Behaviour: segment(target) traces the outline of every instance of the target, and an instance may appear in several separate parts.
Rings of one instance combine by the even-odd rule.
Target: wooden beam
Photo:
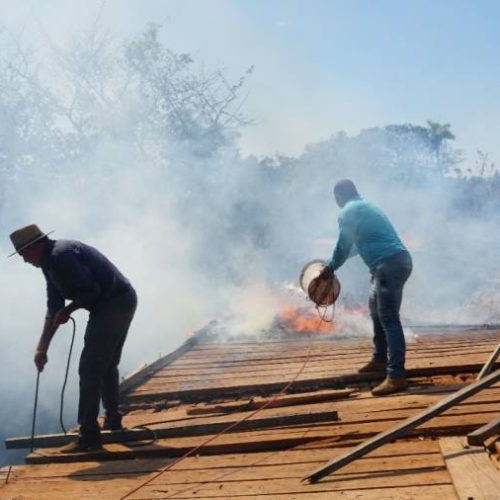
[[[500,417],[497,417],[487,424],[479,428],[472,432],[467,435],[467,441],[469,445],[482,445],[485,440],[490,437],[496,434],[500,434]]]
[[[475,500],[483,500],[496,499],[500,497],[500,474],[489,458],[486,452],[481,448],[468,448],[463,438],[451,437],[439,439],[439,443],[444,460],[453,482],[457,495],[460,500],[468,500],[472,498]]]
[[[250,400],[245,402],[234,402],[216,405],[208,405],[186,409],[188,415],[202,415],[218,413],[229,413],[241,411],[251,411],[259,408],[265,403],[267,408],[273,408],[325,402],[345,398],[357,391],[354,389],[341,389],[309,394],[287,395],[280,397],[275,400],[268,403],[269,399]]]
[[[500,343],[499,343],[494,351],[491,355],[490,357],[483,367],[478,375],[477,380],[479,380],[489,373],[493,367],[500,353]]]
[[[335,471],[357,459],[362,457],[371,451],[393,440],[401,437],[419,425],[440,414],[483,389],[492,385],[500,380],[500,370],[497,370],[484,378],[469,385],[420,413],[406,420],[395,427],[388,430],[377,435],[373,438],[360,444],[350,451],[333,460],[322,466],[303,478],[311,483],[315,483],[327,475]]]
[[[221,422],[150,429],[139,428],[120,431],[103,431],[101,435],[103,443],[121,443],[154,439],[174,438],[216,434],[229,427],[235,425],[227,432],[243,432],[252,430],[322,422],[338,421],[337,411],[331,410],[316,413],[273,416],[247,420],[237,425],[238,420],[226,422]],[[34,446],[38,448],[62,446],[78,438],[76,433],[41,435],[34,437]],[[6,449],[23,449],[31,446],[31,437],[20,437],[5,440]]]

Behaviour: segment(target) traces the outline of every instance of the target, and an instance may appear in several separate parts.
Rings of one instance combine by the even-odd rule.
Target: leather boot
[[[373,373],[386,372],[386,366],[387,366],[385,361],[380,361],[372,359],[372,360],[358,370],[358,373]]]
[[[372,395],[377,396],[382,396],[404,391],[407,389],[408,385],[406,377],[388,377],[380,384],[371,391]]]
[[[112,416],[106,415],[103,421],[102,429],[104,430],[117,431],[124,430],[123,426],[122,425],[122,418],[120,414],[117,414]]]
[[[74,453],[91,452],[101,450],[102,446],[100,436],[95,438],[90,439],[83,437],[78,437],[78,439],[66,445],[60,449],[60,453],[69,454]]]

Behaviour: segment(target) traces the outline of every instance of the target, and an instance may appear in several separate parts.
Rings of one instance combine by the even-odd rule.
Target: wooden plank
[[[436,416],[474,394],[500,380],[500,370],[497,370],[484,378],[469,385],[415,416],[408,419],[394,428],[390,429],[359,445],[349,452],[342,455],[304,477],[304,479],[311,483],[315,483],[325,476],[339,469],[345,465],[365,455],[371,451],[386,443],[404,435],[412,429]]]
[[[190,408],[185,412],[189,415],[202,415],[218,413],[231,413],[239,411],[250,411],[255,410],[261,407],[265,404],[267,409],[281,407],[318,403],[328,401],[336,400],[348,397],[356,391],[355,389],[339,389],[341,390],[327,391],[303,395],[298,395],[282,396],[274,400],[260,398],[260,399],[243,402],[237,402],[218,405],[210,405]]]
[[[331,457],[332,447],[339,450],[358,445],[361,440],[373,437],[374,433],[383,431],[398,422],[393,420],[373,423],[367,422],[362,425],[356,422],[333,429],[331,425],[312,425],[308,427],[292,427],[246,432],[223,434],[197,451],[197,455],[219,455],[233,453],[275,452],[279,450],[287,450],[300,446],[304,449],[326,449]],[[148,457],[180,457],[193,448],[199,446],[203,441],[213,436],[195,437],[160,439],[151,444],[142,444],[132,449],[135,458]],[[420,429],[414,433],[421,439],[426,436],[433,437],[444,434],[464,432],[473,429],[475,425],[470,425],[470,416],[466,416],[459,419],[453,417],[450,422],[437,422],[428,429]],[[310,456],[308,450],[303,456]],[[329,457],[322,457],[323,462]],[[56,462],[55,458],[50,462]],[[391,454],[386,451],[386,455]]]
[[[252,356],[268,356],[269,352],[278,352],[280,357],[294,355],[304,355],[305,342],[294,343],[291,339],[283,343],[275,344],[261,341],[259,336],[259,340],[247,345],[239,345],[233,346],[223,343],[216,342],[208,344],[200,342],[189,352],[189,357],[202,360],[215,356],[237,355]],[[496,335],[485,338],[474,337],[472,345],[470,337],[466,339],[455,339],[436,343],[435,339],[425,342],[408,340],[407,348],[413,352],[430,352],[433,346],[439,350],[464,349],[468,344],[473,350],[477,349],[494,348],[500,337],[500,331]],[[315,355],[327,356],[333,353],[352,355],[352,354],[369,353],[372,349],[371,340],[365,339],[360,341],[355,339],[347,340],[338,340],[327,342],[322,342],[316,338],[311,345],[311,352]]]
[[[210,399],[237,397],[248,395],[254,395],[267,396],[281,391],[288,381],[284,377],[277,381],[256,383],[255,379],[239,385],[202,385],[203,381],[198,382],[193,378],[193,384],[183,384],[185,388],[171,389],[161,385],[148,389],[147,385],[124,396],[124,404],[131,404],[139,402],[150,403],[167,399],[173,399],[185,402],[198,402]],[[310,378],[303,380],[296,380],[288,392],[306,392],[324,388],[343,388],[347,385],[356,382],[367,382],[382,379],[382,374],[369,377],[363,374],[352,374],[354,375],[339,377]]]
[[[347,425],[352,421],[357,422],[360,427],[365,423],[369,424],[375,421],[386,421],[388,426],[393,422],[404,419],[428,407],[451,392],[462,388],[465,384],[455,384],[451,389],[447,386],[442,388],[436,387],[434,391],[423,390],[417,386],[411,391],[376,400],[375,408],[373,397],[368,391],[361,392],[354,398],[335,401],[335,408],[342,417],[342,421],[336,425],[341,426]],[[470,419],[467,431],[471,431],[488,422],[500,411],[500,386],[485,389],[467,400],[443,413],[442,421],[449,421],[451,416],[462,415]],[[174,410],[151,413],[132,412],[127,415],[124,422],[128,427],[135,427],[144,425],[151,426],[157,423],[171,425],[186,419],[185,408],[180,407]],[[285,407],[280,410],[267,408],[261,411],[260,415],[265,416],[283,414],[287,414],[291,411]],[[215,420],[213,416],[199,416],[188,419],[190,423],[204,424]],[[325,411],[331,408],[331,403],[326,402],[314,404],[314,412]],[[307,405],[296,405],[291,408],[294,413],[311,412],[311,407]],[[222,414],[216,417],[218,421],[231,421],[234,416]],[[474,415],[480,416],[479,420],[471,417]]]
[[[500,433],[500,417],[494,419],[487,424],[468,434],[467,437],[467,441],[469,445],[483,445],[484,440],[496,434]]]
[[[228,454],[267,452],[273,452],[289,449],[313,441],[313,437],[305,435],[303,431],[301,435],[292,437],[271,437],[267,439],[255,440],[247,436],[246,440],[239,438],[232,442],[217,443],[210,443],[197,450],[197,456],[218,456]],[[164,442],[160,440],[154,443],[127,450],[125,458],[129,458],[130,453],[136,459],[165,457],[170,458],[176,458],[181,457],[188,453],[196,446],[201,443],[197,442],[188,443],[184,446],[175,444],[171,445],[170,441]],[[36,450],[26,457],[26,463],[32,464],[82,462],[100,460],[99,456],[89,455],[61,454],[58,448],[49,449],[49,453],[43,454]],[[116,454],[114,459],[121,459],[120,455]]]
[[[253,364],[264,363],[271,363],[279,365],[303,361],[306,357],[303,347],[300,351],[285,352],[276,349],[268,348],[260,354],[254,350],[238,352],[215,352],[208,355],[199,355],[191,351],[181,358],[172,363],[172,368],[209,368],[213,366],[213,362],[217,361],[221,366],[243,365],[249,362]],[[489,353],[496,342],[489,342],[483,346],[472,346],[465,344],[459,346],[444,348],[435,347],[415,348],[407,347],[408,360],[417,359],[425,359],[429,357],[439,357],[439,355],[482,354]],[[310,356],[313,361],[321,362],[345,360],[365,360],[370,357],[371,348],[359,346],[355,349],[346,347],[342,351],[336,345],[335,348],[324,348],[320,350],[312,350]]]
[[[239,338],[231,340],[226,337],[220,342],[215,338],[209,338],[204,342],[199,344],[196,348],[197,351],[216,351],[220,345],[226,350],[242,348],[247,349],[272,347],[276,347],[280,350],[303,349],[303,346],[313,341],[315,346],[353,345],[354,344],[371,345],[371,339],[364,337],[348,337],[340,335],[315,335],[301,336],[293,334],[288,334],[272,339],[260,334],[257,340],[243,340]],[[494,340],[499,338],[500,333],[499,327],[489,330],[470,329],[466,330],[445,331],[442,329],[430,329],[426,331],[421,330],[418,337],[415,340],[407,342],[415,345],[436,344],[436,334],[439,334],[439,345],[444,345],[469,342],[473,339],[474,343],[477,341]]]
[[[271,376],[285,378],[292,376],[302,367],[306,359],[299,361],[293,360],[283,365],[277,364],[273,361],[263,364],[258,364],[246,360],[238,365],[229,366],[220,364],[216,359],[206,368],[195,366],[188,368],[178,368],[173,366],[158,372],[151,376],[151,382],[165,385],[174,382],[183,382],[203,378],[222,380],[227,379],[255,379],[257,366],[258,377],[263,378]],[[344,360],[322,361],[314,359],[309,359],[304,369],[308,377],[318,374],[330,376],[334,373],[351,373],[366,363],[367,357],[363,356],[352,360]],[[407,363],[407,369],[410,373],[416,369],[430,368],[434,366],[452,366],[458,364],[462,364],[465,356],[469,365],[484,360],[483,353],[468,353],[452,353],[446,354],[446,363],[442,363],[442,355],[426,356],[422,359],[410,358]]]
[[[131,404],[136,402],[151,403],[159,400],[172,399],[184,402],[194,402],[223,397],[240,397],[246,395],[259,395],[264,396],[280,391],[288,380],[283,377],[278,381],[267,382],[247,381],[239,385],[234,383],[221,386],[210,385],[205,381],[197,379],[193,376],[192,384],[182,384],[182,389],[178,384],[178,388],[165,388],[165,384],[145,385],[124,396],[124,404]],[[308,378],[302,376],[294,382],[289,392],[305,392],[320,388],[343,388],[351,384],[370,383],[384,378],[385,374],[346,373],[328,377]],[[480,370],[483,364],[460,364],[452,366],[437,366],[420,369],[409,369],[407,373],[408,377],[426,377],[451,374],[473,373]]]
[[[164,368],[184,354],[192,349],[194,345],[195,345],[206,337],[209,328],[210,328],[211,323],[204,328],[194,333],[186,342],[173,352],[148,365],[142,367],[138,370],[130,374],[121,381],[120,386],[120,391],[124,393],[133,389],[141,385],[146,380],[159,370]]]
[[[273,479],[278,475],[289,480],[283,483],[290,493],[297,491],[297,479],[311,466],[325,458],[325,449],[318,452],[308,452],[305,458],[304,453],[286,452],[275,454],[232,456],[229,460],[219,456],[207,459],[193,457],[185,460],[157,479],[156,484],[175,484],[180,485],[187,482],[193,485],[205,478],[204,473],[212,470],[217,476],[221,472],[226,476],[224,468],[229,466],[231,477],[218,478],[218,489],[223,482],[222,491],[205,492],[205,487],[200,492],[202,497],[205,493],[218,498],[225,495],[226,484],[235,495],[235,487],[240,479]],[[435,485],[444,483],[426,477],[428,471],[434,476],[434,468],[439,467],[441,471],[439,475],[443,478],[444,462],[439,454],[417,453],[421,445],[426,451],[431,443],[419,442],[404,442],[410,453],[402,455],[404,447],[389,445],[390,453],[384,457],[368,458],[351,466],[348,474],[342,476],[342,484],[332,482],[319,485],[317,490],[330,491],[351,491],[370,490],[375,485],[370,481],[373,473],[380,476],[381,480],[387,475],[388,480],[381,483],[382,487],[387,486],[386,495],[396,488],[417,484],[425,487],[430,483]],[[103,463],[93,469],[80,463],[73,465],[73,470],[60,464],[55,471],[53,466],[44,470],[53,470],[54,481],[63,480],[70,474],[71,479],[68,483],[92,484],[101,483],[105,488],[119,483],[121,475],[115,464]],[[142,475],[161,469],[161,462],[155,461],[153,467],[147,463],[142,466],[142,459],[119,464],[127,478],[136,471]],[[313,488],[299,485],[300,493],[306,499]],[[27,477],[20,477],[20,486],[29,487],[29,468]],[[34,477],[30,484],[40,486],[41,482]],[[137,498],[149,498],[142,489]],[[272,458],[272,463],[261,463],[267,457]],[[292,462],[287,458],[290,454],[294,457]],[[413,461],[414,452],[417,456],[417,460]],[[82,497],[88,498],[86,490]],[[258,461],[258,467],[253,466]],[[406,477],[400,479],[401,474]],[[264,488],[263,494],[268,490]]]
[[[187,458],[171,469],[173,471],[203,471],[215,468],[248,468],[248,470],[255,470],[253,466],[263,464],[267,466],[285,466],[305,463],[305,470],[328,459],[331,454],[331,449],[313,448],[305,446],[281,451],[248,453],[244,450],[236,454],[202,455]],[[112,479],[136,473],[156,473],[173,459],[161,457],[159,458],[142,458],[135,460],[121,460],[107,461],[95,470],[89,462],[82,463],[51,463],[50,467],[38,464],[27,467],[22,465],[12,466],[11,480],[37,481],[44,478],[46,479],[62,477],[87,477],[102,476]],[[426,467],[445,466],[437,440],[417,440],[411,439],[389,444],[382,449],[376,451],[363,459],[352,463],[345,471],[363,473],[372,472],[382,465],[386,471],[412,467],[417,463]],[[10,467],[0,468],[0,483],[3,474],[7,473]]]
[[[498,500],[500,497],[500,473],[494,466],[484,450],[481,448],[469,448],[465,443],[464,438],[451,437],[439,439],[439,442],[446,465],[449,471],[458,496],[460,500],[468,500],[472,498],[475,500]]]
[[[176,368],[188,368],[205,369],[225,367],[248,367],[248,363],[264,365],[274,365],[278,368],[293,363],[300,363],[307,359],[316,364],[329,364],[333,369],[338,364],[352,363],[353,367],[357,363],[366,363],[370,358],[371,354],[369,350],[363,351],[357,350],[350,354],[336,350],[329,351],[325,350],[317,353],[311,352],[308,358],[303,351],[295,353],[284,353],[270,349],[260,356],[255,356],[255,353],[220,353],[198,358],[189,353],[179,359],[171,365],[159,371],[158,375]],[[457,356],[468,357],[473,356],[476,363],[484,364],[485,357],[491,353],[492,344],[480,349],[468,348],[464,346],[459,349],[433,350],[429,349],[424,352],[413,352],[409,348],[407,352],[407,360],[421,363],[430,360],[439,360],[443,363],[454,364],[447,362],[448,357]]]
[[[147,478],[145,474],[161,469],[161,462],[156,461],[154,467],[142,466],[143,459],[119,464],[125,474],[121,474],[114,463],[94,463],[58,464],[48,467],[34,466],[26,469],[29,477],[18,476],[17,490],[4,491],[6,498],[14,498],[18,495],[38,500],[43,499],[59,500],[71,498],[77,499],[80,490],[80,498],[97,499],[106,498],[118,498],[125,493],[120,487],[122,479],[127,480],[134,478],[139,484]],[[410,468],[422,467],[413,472],[418,476],[424,476],[428,467],[438,466],[440,456],[433,452],[427,465],[425,457],[418,451],[438,450],[436,441],[417,441],[392,443],[384,448],[384,455],[374,456],[350,465],[351,476],[342,476],[347,480],[338,489],[336,483],[324,484],[322,489],[325,493],[325,498],[337,498],[331,491],[340,491],[339,498],[369,498],[373,500],[381,498],[391,498],[396,490],[399,498],[453,498],[453,491],[449,477],[445,491],[442,483],[429,485],[419,481],[419,486],[410,487],[411,480],[403,486],[398,480],[397,490],[390,486],[374,488],[370,481],[372,471],[389,471],[397,477],[400,469],[407,469],[406,478]],[[195,495],[191,490],[182,495],[184,498],[203,497],[224,498],[227,482],[242,477],[260,477],[260,471],[264,471],[262,477],[272,477],[273,466],[264,470],[261,465],[253,466],[256,461],[269,457],[273,465],[283,471],[291,459],[297,464],[303,463],[303,470],[286,475],[291,477],[286,483],[286,492],[280,498],[289,498],[293,497],[309,500],[313,494],[310,487],[300,487],[300,495],[296,488],[297,480],[307,469],[327,458],[330,450],[306,451],[293,451],[281,452],[274,454],[218,456],[187,459],[174,467],[177,472],[170,480],[168,471],[164,477],[170,482],[180,483],[184,481],[186,469],[204,470],[216,467],[228,467],[238,475],[221,478],[218,483],[218,488],[206,493],[204,485]],[[266,494],[266,487],[263,492],[248,492],[246,498],[276,498],[276,494]],[[33,467],[38,467],[42,479],[37,481],[36,477],[30,478]],[[235,493],[230,484],[227,496],[240,498],[240,493]],[[43,470],[55,479],[45,482]],[[147,498],[142,489],[134,498]],[[93,485],[101,485],[101,491],[95,490]],[[414,455],[420,457],[418,462],[413,462]],[[70,494],[64,497],[65,485]],[[248,464],[247,471],[239,468]],[[171,496],[171,493],[164,493],[163,498]],[[54,492],[51,498],[48,493],[50,489]],[[134,483],[129,483],[130,490],[134,487]],[[187,487],[196,485],[187,483]]]
[[[264,495],[268,498],[275,498],[276,494],[293,493],[292,499],[301,493],[305,499],[309,498],[308,494],[317,491],[329,491],[332,499],[346,491],[376,488],[389,488],[393,492],[401,487],[449,483],[449,475],[445,468],[435,470],[429,470],[424,474],[415,473],[416,470],[387,472],[369,474],[369,477],[355,474],[346,475],[334,482],[319,483],[312,486],[301,484],[298,480],[299,474],[287,476],[282,473],[277,477],[264,480],[260,479],[231,481],[223,478],[200,484],[196,483],[190,485],[178,480],[176,483],[162,485],[159,481],[145,486],[132,498],[143,499],[164,499],[167,493],[175,498],[223,498],[228,497],[233,499],[242,493],[249,495]],[[194,489],[198,494],[194,495],[193,486],[199,486]]]
[[[492,369],[495,363],[495,362],[500,354],[500,344],[498,344],[496,348],[481,370],[477,378],[479,380],[489,373]]]
[[[136,459],[133,450],[119,443],[110,443],[105,445],[102,449],[90,452],[73,453],[67,454],[61,453],[60,448],[45,450],[37,449],[26,456],[25,460],[27,464],[41,464],[57,462],[60,463],[83,462],[91,461],[92,462],[106,462],[104,461]]]
[[[339,494],[342,500],[379,500],[383,499],[388,500],[430,500],[443,499],[452,500],[456,498],[453,487],[447,484],[407,486],[397,487],[397,496],[395,496],[394,489],[389,487],[385,488],[370,488],[355,490],[342,490]],[[331,491],[301,492],[293,491],[281,494],[275,492],[271,497],[265,493],[255,493],[248,495],[244,493],[233,496],[224,496],[220,493],[216,496],[213,495],[207,496],[202,495],[198,492],[193,495],[190,490],[186,495],[180,496],[177,494],[171,498],[179,500],[191,500],[195,498],[202,500],[217,498],[219,499],[238,500],[275,500],[332,500],[333,496]],[[35,500],[46,500],[44,498]]]
[[[329,411],[300,414],[264,417],[246,420],[242,422],[238,421],[207,423],[195,425],[173,426],[166,428],[144,429],[132,429],[121,431],[103,431],[101,435],[103,443],[123,443],[153,439],[160,439],[215,434],[226,429],[226,432],[238,432],[258,429],[305,424],[321,422],[330,422],[338,420],[337,410],[329,410]],[[42,435],[33,437],[34,446],[38,448],[62,446],[76,439],[77,433]],[[24,449],[31,446],[31,437],[5,439],[6,449]]]
[[[175,367],[208,366],[215,360],[225,365],[237,364],[245,361],[286,363],[294,360],[299,361],[306,357],[304,348],[283,350],[270,346],[260,351],[257,345],[240,351],[230,350],[224,350],[224,346],[219,346],[217,350],[209,353],[203,353],[192,350],[171,365]],[[445,347],[431,344],[420,347],[411,344],[407,345],[408,359],[425,357],[441,353],[447,355],[455,352],[459,354],[465,352],[483,354],[491,351],[498,342],[498,338],[475,347],[464,343],[459,345]],[[337,344],[330,346],[316,346],[311,349],[311,357],[320,361],[339,359],[357,359],[369,357],[371,349],[369,345],[358,345],[352,343],[341,347]]]
[[[337,498],[336,491],[341,498],[371,499],[393,498],[396,490],[398,499],[425,498],[454,498],[451,481],[445,469],[441,455],[431,454],[427,463],[425,455],[420,455],[417,462],[413,462],[411,455],[392,457],[387,460],[364,460],[354,465],[349,474],[342,475],[341,482],[323,483],[315,487],[300,485],[297,480],[307,468],[319,462],[324,456],[323,450],[318,460],[304,460],[304,454],[295,454],[294,463],[288,461],[289,451],[272,454],[233,456],[231,460],[225,460],[215,456],[211,458],[195,457],[189,458],[160,476],[152,483],[159,491],[141,488],[132,498],[179,498],[240,498],[242,493],[248,498],[282,498],[297,498],[308,500],[321,492],[327,494],[323,498]],[[24,467],[27,474],[17,473],[15,482],[6,490],[0,490],[0,497],[8,499],[19,497],[36,500],[101,499],[116,499],[125,494],[124,484],[128,485],[129,491],[146,480],[150,473],[160,471],[163,465],[161,461],[130,460],[118,462],[64,464]],[[242,485],[245,489],[238,492],[237,487],[241,480],[247,480]],[[265,456],[274,457],[272,465],[267,463]],[[41,470],[54,471],[44,476]],[[35,475],[29,473],[33,469],[41,472]],[[372,483],[372,475],[377,476]]]
[[[260,353],[250,352],[235,353],[231,352],[225,353],[213,353],[209,355],[199,356],[195,355],[191,352],[175,361],[172,365],[174,367],[209,366],[216,360],[223,365],[241,364],[242,362],[251,361],[252,363],[265,362],[280,364],[288,363],[294,361],[298,362],[307,357],[304,351],[305,349],[295,352],[284,352],[272,349],[269,349]],[[409,359],[425,359],[426,356],[437,357],[432,355],[439,354],[480,354],[491,353],[491,349],[495,347],[495,343],[491,342],[480,348],[476,347],[471,347],[467,353],[467,346],[465,345],[459,347],[443,349],[434,349],[428,348],[416,350],[408,348]],[[317,352],[311,351],[311,357],[319,362],[323,362],[339,360],[352,360],[369,358],[371,354],[370,349],[359,348],[352,351],[342,351],[337,348],[332,349],[325,348]]]

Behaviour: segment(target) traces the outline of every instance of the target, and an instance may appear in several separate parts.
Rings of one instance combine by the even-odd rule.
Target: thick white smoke
[[[314,258],[329,258],[335,240],[337,212],[331,190],[336,179],[350,177],[356,182],[362,195],[382,206],[413,253],[415,269],[408,285],[402,314],[408,323],[498,321],[498,308],[483,314],[481,308],[465,308],[491,289],[497,291],[498,221],[488,211],[483,218],[463,219],[452,208],[453,191],[443,175],[430,176],[425,182],[403,182],[393,173],[433,163],[432,151],[423,153],[420,144],[400,138],[387,145],[385,132],[352,138],[341,136],[311,146],[299,157],[260,161],[255,158],[241,158],[233,139],[241,120],[232,120],[239,109],[227,107],[229,127],[216,127],[222,122],[208,123],[195,73],[189,72],[188,56],[165,55],[168,64],[188,67],[188,71],[178,73],[145,57],[158,47],[152,28],[134,41],[148,49],[137,57],[128,52],[136,66],[126,66],[122,44],[109,45],[101,61],[70,56],[94,54],[95,43],[87,38],[90,52],[67,51],[53,59],[50,74],[13,76],[0,81],[2,195],[0,219],[0,251],[6,255],[12,251],[7,235],[19,226],[36,222],[44,230],[56,229],[55,238],[76,238],[100,249],[128,276],[139,294],[139,307],[124,350],[122,369],[124,373],[177,347],[194,331],[212,320],[235,314],[245,319],[233,327],[238,332],[260,331],[270,325],[283,303],[283,285],[295,281],[303,264]],[[35,373],[32,357],[45,313],[44,281],[41,272],[26,265],[17,257],[0,260],[0,272],[6,285],[0,291],[1,315],[0,392],[8,403],[0,408],[0,424],[3,435],[29,434]],[[49,353],[49,363],[42,376],[39,432],[57,431],[57,408],[71,329],[67,325],[57,333]],[[342,303],[365,303],[369,287],[369,273],[357,257],[338,272],[343,285]],[[87,313],[76,313],[78,333],[65,411],[67,425],[75,424],[76,368]],[[193,98],[187,107],[170,107],[160,90],[171,97]],[[188,86],[185,94],[170,93],[166,72],[174,77],[173,84]],[[238,94],[241,85],[231,84],[227,95]],[[64,112],[51,99],[60,96]],[[223,87],[226,81],[211,74]],[[61,137],[71,144],[59,145]]]

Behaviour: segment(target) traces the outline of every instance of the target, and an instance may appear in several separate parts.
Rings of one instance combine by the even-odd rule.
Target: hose
[[[76,329],[76,324],[74,319],[71,316],[69,319],[72,321],[73,325],[72,337],[69,350],[64,380],[61,392],[60,405],[60,424],[64,434],[67,434],[63,421],[64,395],[68,377],[73,346],[74,344]],[[41,371],[37,371],[35,394],[33,413],[30,448],[30,452],[33,452],[34,448],[34,441],[36,421],[37,409],[38,404],[39,384]]]
[[[69,350],[66,368],[64,380],[61,392],[60,403],[60,410],[59,419],[61,428],[65,435],[68,434],[63,422],[64,398],[64,395],[67,382],[70,365],[76,330],[76,324],[74,319],[71,316],[70,319],[73,325],[72,337]]]

